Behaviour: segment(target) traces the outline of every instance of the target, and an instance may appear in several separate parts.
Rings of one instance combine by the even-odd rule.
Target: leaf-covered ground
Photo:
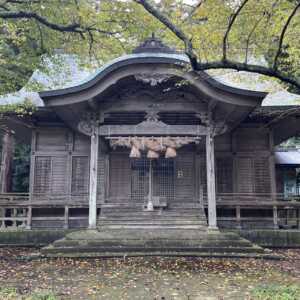
[[[137,258],[115,259],[44,259],[24,260],[24,258],[36,250],[30,249],[16,249],[0,248],[0,299],[144,299],[200,300],[219,299],[268,299],[289,300],[300,299],[300,250],[294,250],[276,251],[286,257],[286,260],[277,261],[271,260],[239,259],[212,259],[190,258]],[[277,288],[284,290],[282,298],[277,298],[271,295],[272,291],[278,296]],[[292,297],[285,291],[292,290]],[[49,297],[39,296],[45,294],[54,295]]]

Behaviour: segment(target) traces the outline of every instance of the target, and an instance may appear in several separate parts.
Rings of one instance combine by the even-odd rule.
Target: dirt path
[[[0,289],[0,299],[6,299],[4,295],[5,290],[13,288],[17,294],[8,299],[20,299],[31,294],[39,294],[45,291],[54,294],[56,298],[47,299],[144,299],[200,300],[219,299],[260,299],[255,296],[255,291],[261,287],[295,286],[300,288],[300,250],[278,251],[288,259],[284,261],[258,260],[252,259],[218,259],[184,258],[140,258],[114,259],[40,259],[28,261],[19,259],[20,257],[29,255],[32,249],[13,249],[1,248],[0,253],[0,286],[2,290],[2,298]]]

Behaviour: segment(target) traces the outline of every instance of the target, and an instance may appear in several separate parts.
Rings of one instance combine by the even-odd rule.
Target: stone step
[[[213,247],[215,248],[220,247],[220,241],[209,241],[178,240],[124,240],[112,240],[110,239],[106,240],[105,239],[101,240],[89,241],[86,245],[94,247],[122,247],[133,246],[154,247],[160,247],[164,248],[169,247],[182,247],[203,248]],[[236,241],[228,240],[223,240],[221,246],[222,248],[227,247],[244,247],[248,248],[253,246],[249,241],[245,240],[234,240]],[[54,242],[52,246],[59,247],[65,247],[84,246],[80,241],[76,241],[63,239]]]
[[[185,220],[189,221],[190,220],[206,220],[206,216],[196,215],[138,215],[124,214],[120,215],[114,214],[112,215],[102,215],[97,219],[104,220],[154,220],[169,220]]]
[[[126,229],[137,229],[135,230],[144,229],[150,230],[153,229],[161,229],[162,225],[160,224],[101,224],[97,226],[101,229],[107,229],[105,230],[113,229],[117,229],[121,230]],[[163,226],[164,229],[184,229],[189,230],[187,229],[195,230],[204,231],[208,230],[206,225],[198,224],[191,225],[177,224],[167,224]]]
[[[180,219],[166,219],[168,220],[160,219],[99,219],[98,222],[100,224],[150,224],[155,224],[159,225],[159,224],[163,225],[170,224],[200,224],[207,225],[206,220],[197,219],[193,220],[188,220],[184,219],[178,220]]]
[[[95,247],[87,245],[83,246],[76,246],[76,253],[85,255],[87,253],[98,253],[100,257],[102,253],[122,253],[122,256],[130,255],[130,253],[135,252],[139,252],[144,254],[149,252],[158,254],[163,255],[169,252],[180,254],[180,253],[184,252],[187,257],[191,253],[220,253],[224,254],[229,253],[240,253],[244,254],[249,253],[263,254],[264,250],[259,248],[251,247],[180,247],[180,250],[177,246],[171,247],[156,247],[134,246],[130,246],[126,245],[126,247],[114,246],[107,246]],[[48,254],[58,254],[62,253],[67,254],[74,254],[74,247],[53,247],[43,248],[42,253],[47,255]]]
[[[240,257],[259,257],[265,255],[264,249],[253,244],[249,241],[232,232],[207,231],[205,226],[196,229],[177,226],[176,228],[157,227],[152,229],[150,228],[116,228],[112,229],[88,230],[78,231],[70,233],[63,239],[56,241],[51,245],[42,249],[42,253],[48,256],[83,257],[89,256],[94,257],[128,256],[159,255],[184,256],[202,256],[217,255],[222,256],[231,255]]]

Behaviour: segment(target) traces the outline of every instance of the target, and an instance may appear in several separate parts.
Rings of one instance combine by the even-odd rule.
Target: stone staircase
[[[207,231],[194,229],[173,229],[157,228],[153,229],[119,228],[117,229],[109,229],[87,230],[79,231],[68,234],[65,238],[56,241],[52,244],[42,249],[41,253],[49,257],[114,257],[137,256],[185,256],[220,257],[245,257],[258,258],[265,257],[269,258],[270,254],[260,247],[232,232]]]
[[[206,218],[203,207],[198,204],[191,204],[183,206],[179,204],[171,206],[164,210],[144,211],[141,205],[135,204],[128,205],[120,204],[106,205],[102,207],[97,230],[85,230],[73,232],[69,234],[64,238],[56,241],[52,244],[42,249],[41,253],[49,257],[109,257],[142,256],[158,255],[165,256],[200,256],[209,257],[213,256],[222,257],[266,257],[271,256],[264,249],[239,236],[238,234],[230,232],[208,231]]]
[[[98,227],[102,229],[119,229],[134,228],[138,229],[147,228],[183,229],[191,229],[206,230],[207,224],[206,218],[203,207],[193,205],[189,207],[173,207],[161,210],[162,209],[156,209],[153,211],[146,211],[139,205],[113,205],[115,206],[107,205],[102,208],[98,223]]]

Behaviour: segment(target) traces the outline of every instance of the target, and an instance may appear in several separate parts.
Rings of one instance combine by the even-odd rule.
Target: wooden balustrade
[[[283,194],[276,194],[276,195],[261,193],[254,194],[248,193],[219,193],[217,196],[217,207],[218,211],[232,210],[231,216],[217,215],[218,223],[230,222],[234,224],[233,227],[242,228],[247,223],[251,223],[268,222],[268,224],[273,224],[273,228],[282,228],[292,223],[294,228],[300,228],[300,199],[296,196],[285,198]],[[31,229],[33,222],[59,222],[62,228],[68,229],[70,226],[70,222],[79,222],[88,220],[88,215],[74,215],[71,213],[73,208],[81,208],[88,209],[88,202],[82,203],[77,202],[73,203],[64,203],[59,200],[52,199],[48,201],[34,202],[29,202],[29,195],[25,193],[8,193],[4,194],[0,194],[0,230],[9,229],[22,228]],[[42,209],[59,208],[61,212],[59,215],[40,215],[32,214],[33,209]],[[250,211],[255,211],[259,212],[268,211],[268,214],[250,216],[246,214]],[[202,197],[204,205],[207,208],[206,197],[204,193]],[[100,202],[97,208],[101,208]]]

